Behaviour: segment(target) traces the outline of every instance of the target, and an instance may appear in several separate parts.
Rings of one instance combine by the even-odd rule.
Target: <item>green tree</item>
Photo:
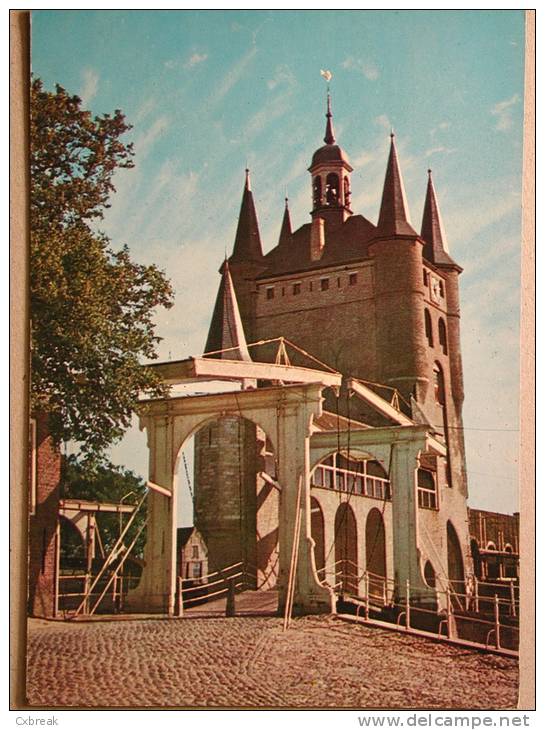
[[[136,505],[144,496],[146,489],[144,481],[133,472],[122,467],[106,462],[96,465],[79,461],[75,455],[70,455],[64,460],[61,487],[61,497],[93,501]],[[129,520],[129,515],[120,516],[114,513],[98,512],[97,519],[101,540],[106,553],[112,549],[122,530]],[[146,504],[144,503],[126,534],[124,544],[128,547],[146,517]],[[82,557],[81,540],[74,541],[65,540],[64,551],[67,557]],[[131,555],[142,558],[145,541],[145,531],[142,531]]]
[[[164,391],[153,371],[139,364],[143,358],[154,359],[157,341],[153,319],[156,306],[172,307],[172,288],[162,272],[155,265],[145,266],[131,260],[127,247],[114,251],[107,236],[95,230],[114,189],[113,178],[116,170],[133,167],[133,148],[120,139],[130,128],[121,111],[94,117],[81,107],[81,100],[57,85],[55,93],[44,90],[41,79],[33,79],[31,86],[30,160],[31,174],[31,239],[30,292],[31,320],[31,407],[48,413],[51,433],[57,442],[70,440],[78,443],[85,458],[103,458],[104,449],[121,437],[129,424],[140,393],[146,391],[159,396]]]

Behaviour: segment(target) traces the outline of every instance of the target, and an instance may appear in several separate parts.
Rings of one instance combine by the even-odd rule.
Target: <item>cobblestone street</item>
[[[305,617],[294,620],[288,632],[283,633],[281,618],[257,616],[229,618],[137,619],[66,624],[33,620],[29,621],[27,697],[30,705],[104,707],[266,707],[436,708],[497,709],[517,706],[517,668],[516,661],[380,629],[347,623],[333,617]]]

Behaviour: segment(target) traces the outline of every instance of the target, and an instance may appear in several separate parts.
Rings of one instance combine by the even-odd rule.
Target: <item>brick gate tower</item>
[[[398,392],[401,410],[415,422],[429,424],[447,446],[447,458],[420,463],[430,482],[426,488],[436,495],[420,502],[420,513],[435,510],[437,515],[422,514],[421,525],[431,546],[427,557],[436,570],[461,583],[466,579],[470,562],[466,504],[467,489],[462,421],[463,388],[458,281],[462,269],[449,255],[430,169],[420,233],[411,225],[393,132],[377,225],[351,210],[351,166],[345,151],[336,143],[330,98],[328,93],[324,145],[314,152],[310,166],[311,221],[292,231],[287,199],[277,245],[264,255],[247,171],[234,247],[228,269],[231,308],[240,313],[241,327],[230,345],[283,336],[345,375],[383,386],[379,394]],[[196,439],[196,494],[217,495],[205,504],[197,499],[196,525],[206,537],[215,534],[208,516],[224,499],[233,506],[233,516],[253,514],[253,519],[239,517],[238,540],[259,557],[260,532],[255,520],[258,464],[245,471],[243,490],[236,475],[229,479],[217,454],[236,448],[226,433],[213,443],[201,434]],[[385,425],[363,405],[342,392],[337,401],[330,395],[325,405],[330,410],[372,426]],[[225,330],[226,312],[216,304],[206,350],[219,350],[226,345],[216,334]],[[248,463],[256,449],[247,443],[256,436],[249,432],[235,446]],[[250,532],[241,540],[243,518]],[[273,525],[274,504],[266,519]],[[219,297],[226,286],[225,266]]]

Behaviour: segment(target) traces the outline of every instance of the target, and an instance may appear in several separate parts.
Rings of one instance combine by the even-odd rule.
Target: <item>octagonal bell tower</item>
[[[313,204],[311,214],[313,218],[323,218],[327,224],[332,223],[343,223],[352,213],[350,206],[351,189],[350,184],[350,174],[353,170],[344,151],[336,142],[334,134],[330,94],[328,90],[327,98],[326,127],[324,139],[325,145],[321,147],[314,153],[311,164],[308,169],[312,178],[312,198]]]

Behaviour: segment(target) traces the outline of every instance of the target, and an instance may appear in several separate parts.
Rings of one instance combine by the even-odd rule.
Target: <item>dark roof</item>
[[[446,241],[444,237],[439,209],[431,174],[431,170],[428,170],[428,182],[421,229],[421,237],[425,242],[423,253],[424,258],[433,263],[438,265],[459,267],[456,263],[450,256],[445,249]]]
[[[189,527],[183,527],[177,528],[177,544],[178,548],[184,548],[190,538],[196,529],[193,525]]]
[[[257,278],[266,278],[283,274],[293,273],[356,262],[368,258],[367,244],[375,235],[375,226],[361,215],[352,215],[343,223],[337,224],[326,221],[325,230],[325,245],[322,257],[318,260],[312,261],[310,255],[310,244],[311,224],[305,224],[295,231],[288,239],[265,255],[263,262],[266,268]]]
[[[350,166],[350,164],[346,154],[340,146],[335,144],[326,144],[315,151],[314,156],[313,154],[311,165],[309,169],[311,169],[320,163],[328,163],[333,161],[335,162],[340,161]]]
[[[245,336],[232,279],[230,273],[227,259],[222,266],[222,276],[215,304],[205,347],[205,353],[218,353],[210,357],[225,358],[236,360],[250,360]],[[224,353],[218,351],[229,350]]]
[[[252,193],[250,188],[248,170],[242,199],[232,256],[230,258],[230,262],[236,262],[261,261],[263,255],[257,217]]]
[[[363,422],[353,419],[349,419],[338,414],[325,410],[323,410],[322,415],[314,419],[314,424],[323,431],[344,431],[362,429],[366,429],[370,427]]]
[[[417,237],[417,233],[409,223],[402,181],[394,138],[392,132],[390,150],[385,179],[376,237],[402,236]]]

